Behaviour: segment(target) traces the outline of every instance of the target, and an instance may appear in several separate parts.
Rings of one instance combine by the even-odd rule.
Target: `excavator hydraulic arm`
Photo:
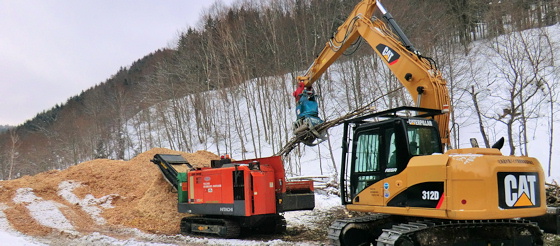
[[[312,84],[319,79],[329,66],[339,58],[347,48],[351,46],[359,37],[363,38],[383,60],[402,85],[406,88],[418,107],[436,109],[448,111],[450,102],[449,95],[445,81],[432,59],[422,56],[414,47],[396,23],[390,13],[388,13],[378,0],[363,0],[356,6],[345,22],[341,25],[333,36],[326,44],[324,48],[303,76],[298,76],[298,82],[303,84],[306,88],[311,88]],[[435,117],[438,123],[443,145],[449,143],[449,133],[448,129],[449,119],[449,114],[443,114]],[[394,31],[390,30],[384,22],[372,16],[376,9],[380,10],[386,20]]]

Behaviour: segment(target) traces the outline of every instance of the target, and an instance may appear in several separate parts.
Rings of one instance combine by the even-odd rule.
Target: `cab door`
[[[355,129],[353,138],[352,149],[352,159],[350,173],[350,193],[352,199],[363,190],[387,177],[395,175],[402,171],[406,166],[409,154],[407,148],[403,146],[406,141],[404,137],[404,129],[402,122],[390,120],[378,123],[365,124]],[[382,200],[378,202],[381,204]]]

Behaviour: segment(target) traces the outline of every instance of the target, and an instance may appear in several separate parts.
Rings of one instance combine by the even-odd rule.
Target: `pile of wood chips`
[[[181,218],[187,216],[177,212],[177,195],[163,177],[156,165],[150,162],[155,154],[180,154],[195,167],[209,166],[210,161],[220,157],[208,151],[199,151],[195,153],[187,153],[159,148],[142,153],[129,161],[120,161],[101,159],[85,162],[61,171],[50,171],[9,181],[0,181],[0,205],[11,227],[25,234],[39,236],[57,233],[57,230],[38,223],[30,213],[26,203],[17,203],[13,201],[16,191],[21,188],[31,188],[36,197],[40,197],[40,201],[53,201],[62,205],[59,209],[78,233],[100,232],[105,234],[109,234],[122,228],[137,228],[145,232],[171,235],[179,233],[179,226]],[[74,181],[82,184],[72,191],[81,200],[89,194],[97,198],[112,195],[112,208],[104,208],[101,216],[107,223],[100,225],[78,204],[71,204],[58,194],[59,184],[64,181]]]

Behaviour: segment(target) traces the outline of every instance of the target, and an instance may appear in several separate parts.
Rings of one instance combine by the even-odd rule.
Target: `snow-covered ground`
[[[47,245],[37,242],[37,240],[31,237],[28,237],[18,233],[5,231],[4,230],[0,230],[0,242],[2,242],[2,244],[9,245],[31,246],[42,245]]]
[[[12,229],[7,218],[3,210],[8,207],[5,205],[0,203],[0,244],[9,245],[19,245],[24,246],[41,245],[45,244],[40,243],[34,238],[24,235]]]
[[[20,188],[12,200],[17,204],[24,204],[29,211],[31,217],[43,226],[55,229],[59,233],[42,237],[32,237],[25,235],[13,229],[3,211],[7,206],[0,203],[0,245],[21,245],[25,246],[46,245],[127,245],[155,246],[160,245],[176,245],[180,244],[189,245],[271,245],[277,246],[286,245],[291,245],[295,243],[276,239],[266,241],[258,240],[228,239],[221,239],[175,235],[170,236],[145,233],[135,228],[120,228],[109,233],[98,232],[86,233],[76,231],[71,223],[60,210],[64,205],[54,201],[46,200],[36,195],[31,188]],[[78,205],[93,218],[96,223],[103,224],[105,220],[102,216],[102,210],[111,207],[111,199],[115,194],[102,197],[97,199],[88,194],[85,199],[79,199],[72,191],[80,184],[72,181],[64,181],[59,184],[58,195]],[[284,214],[289,227],[300,226],[311,229],[316,227],[316,221],[334,207],[340,206],[339,196],[327,195],[319,193],[316,196],[316,206],[314,210],[288,212]],[[310,245],[320,245],[320,242],[302,241],[296,243],[303,246]]]

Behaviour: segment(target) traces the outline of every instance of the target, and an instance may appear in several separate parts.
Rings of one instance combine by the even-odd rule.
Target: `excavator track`
[[[543,245],[543,234],[536,223],[525,220],[471,220],[467,221],[437,220],[415,221],[419,218],[386,215],[388,214],[377,214],[370,216],[336,220],[328,230],[329,245],[341,246],[360,245],[395,246],[405,246],[450,245],[457,246],[476,245],[525,246],[531,245],[538,246]]]
[[[538,245],[543,245],[543,233],[535,223],[525,220],[512,220],[504,219],[502,220],[490,220],[456,221],[447,220],[437,221],[427,221],[403,223],[396,225],[389,229],[383,229],[382,235],[376,240],[378,246],[384,246],[433,245],[517,245],[521,246]]]
[[[329,239],[329,245],[341,246],[360,245],[366,242],[372,242],[382,233],[382,229],[391,227],[394,223],[391,216],[386,214],[375,214],[369,216],[350,218],[336,220],[336,221],[332,223],[328,230],[327,238]]]

